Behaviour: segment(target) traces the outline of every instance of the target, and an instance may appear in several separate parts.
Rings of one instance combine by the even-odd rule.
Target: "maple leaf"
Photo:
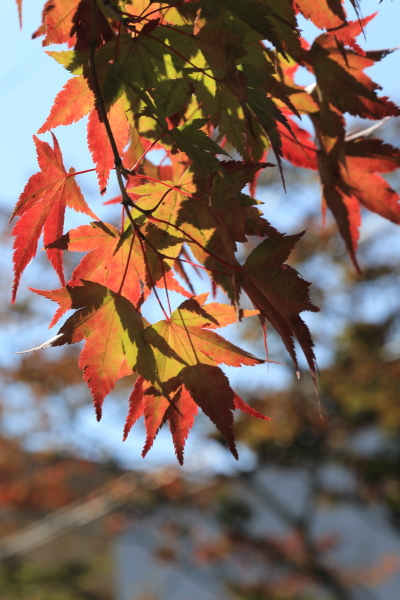
[[[316,170],[318,168],[316,155],[317,149],[313,141],[309,132],[298,126],[294,120],[288,117],[291,128],[296,138],[295,140],[282,125],[281,123],[278,123],[278,128],[282,142],[282,154],[285,159],[291,162],[294,166]]]
[[[184,444],[197,412],[197,405],[212,420],[225,438],[232,453],[237,459],[237,453],[233,435],[233,410],[239,409],[264,419],[233,392],[226,377],[216,364],[224,363],[232,366],[259,364],[263,362],[209,330],[224,326],[236,321],[236,313],[233,307],[216,303],[205,304],[207,293],[183,302],[169,319],[145,328],[140,313],[123,297],[96,283],[83,281],[81,286],[65,288],[48,292],[38,290],[34,291],[56,302],[64,309],[76,310],[51,340],[39,347],[58,346],[87,340],[78,361],[91,392],[99,420],[104,397],[112,390],[117,380],[137,368],[140,373],[131,396],[124,432],[124,440],[136,420],[144,413],[146,428],[146,440],[142,456],[149,450],[159,429],[164,422],[169,421],[178,459],[182,464]],[[256,315],[259,311],[241,311],[241,317]],[[186,346],[186,337],[191,341]]]
[[[78,121],[90,112],[94,104],[94,96],[88,85],[87,80],[81,75],[68,80],[64,87],[57,95],[52,108],[48,117],[37,133],[41,134],[61,125],[69,125]]]
[[[150,449],[159,430],[168,421],[178,461],[182,466],[184,459],[184,449],[186,440],[195,420],[199,407],[214,420],[236,458],[237,452],[233,437],[232,421],[232,410],[240,410],[260,419],[271,420],[256,411],[231,390],[226,378],[220,370],[206,365],[201,365],[197,373],[198,377],[204,378],[204,381],[199,382],[195,371],[185,373],[185,377],[188,381],[191,391],[183,384],[169,401],[139,375],[137,379],[129,400],[129,409],[124,429],[123,439],[126,440],[132,427],[141,416],[145,417],[146,439],[142,454],[143,458]],[[228,415],[228,424],[225,422]]]
[[[361,56],[353,51],[338,48],[334,36],[329,34],[324,34],[315,39],[310,51],[310,57],[318,85],[321,90],[325,103],[330,103],[342,113],[347,112],[355,116],[372,119],[381,119],[388,116],[400,116],[400,109],[385,97],[379,97],[375,91],[381,87],[371,80],[363,71],[387,55],[391,51],[370,51]]]
[[[56,346],[75,343],[86,340],[85,345],[80,355],[78,366],[84,371],[84,379],[90,388],[98,421],[101,417],[104,397],[111,391],[118,379],[131,373],[137,362],[138,349],[143,342],[141,336],[143,324],[141,315],[128,300],[97,283],[84,281],[82,286],[71,287],[67,286],[63,295],[58,289],[51,292],[34,291],[60,304],[64,309],[66,305],[66,294],[70,298],[68,308],[77,310],[61,327],[54,339],[49,345]]]
[[[171,153],[175,154],[179,151],[186,153],[190,160],[194,162],[202,174],[206,182],[211,173],[220,171],[220,165],[215,155],[222,154],[229,157],[229,154],[211,139],[206,134],[202,129],[208,122],[204,119],[195,119],[182,126],[169,130],[168,134],[173,140]]]
[[[34,37],[45,34],[46,35],[41,45],[46,46],[53,44],[61,44],[75,39],[75,50],[87,50],[90,39],[91,15],[91,0],[48,0],[43,11],[43,25],[35,32]],[[100,37],[106,41],[113,37],[112,33],[106,20],[101,11],[98,10],[96,16],[96,26],[99,33]]]
[[[68,174],[63,165],[61,152],[56,138],[53,133],[53,147],[34,136],[39,164],[41,171],[30,178],[19,199],[11,218],[20,217],[13,230],[12,235],[16,238],[14,242],[14,268],[15,276],[11,301],[15,301],[17,290],[22,273],[36,253],[39,239],[43,231],[45,246],[62,236],[65,210],[68,207],[97,219],[95,215],[87,205],[73,176],[74,172],[71,168]],[[45,250],[48,258],[59,277],[64,286],[64,279],[61,250],[54,248]]]
[[[259,418],[268,419],[255,411],[233,392],[226,377],[216,364],[224,363],[235,366],[242,364],[252,365],[263,362],[235,346],[209,330],[225,326],[236,321],[236,314],[233,307],[216,303],[205,304],[208,294],[202,294],[184,302],[173,312],[169,321],[162,321],[144,329],[143,336],[152,348],[154,373],[149,372],[149,363],[141,365],[139,356],[137,367],[142,374],[137,381],[131,396],[129,409],[124,431],[124,440],[128,435],[130,429],[140,416],[144,413],[146,429],[146,440],[143,452],[143,456],[148,452],[160,428],[165,422],[169,421],[178,460],[182,465],[184,444],[197,412],[197,405],[212,420],[226,440],[231,451],[237,459],[237,452],[233,435],[233,410],[239,409]],[[241,311],[241,318],[259,314],[254,311]],[[146,383],[145,379],[150,379],[150,385]]]
[[[186,366],[195,366],[201,363],[215,365],[222,363],[231,366],[262,364],[264,361],[237,347],[209,329],[209,323],[218,323],[218,307],[212,305],[212,312],[208,316],[207,305],[202,308],[195,298],[182,303],[172,314],[170,319],[161,321],[144,329],[143,336],[152,349],[154,360],[152,364],[138,364],[137,368],[141,374],[159,388],[162,393],[168,393],[169,386],[175,386],[175,379]],[[232,306],[229,312],[222,306],[223,324],[236,321],[236,312]],[[187,311],[196,315],[195,324],[187,324],[193,321],[193,315],[186,323]],[[242,315],[247,316],[248,312]]]
[[[123,439],[126,440],[133,425],[143,414],[145,418],[146,440],[142,455],[145,456],[152,445],[158,431],[165,422],[169,422],[178,461],[183,465],[183,456],[185,443],[190,430],[194,423],[194,419],[198,411],[198,407],[184,386],[180,387],[170,401],[161,395],[140,376],[139,375],[129,400],[129,409],[124,429]]]
[[[92,155],[93,161],[96,165],[99,186],[102,194],[105,194],[110,171],[114,167],[115,159],[110,141],[103,123],[96,108],[93,108],[89,116],[87,132],[88,132],[88,145]],[[119,154],[122,155],[124,149],[128,141],[129,129],[124,107],[122,101],[118,100],[110,109],[107,115],[109,122]]]
[[[362,70],[380,60],[387,52],[383,51],[367,52],[362,56],[352,51],[339,48],[332,34],[325,34],[318,37],[310,50],[310,54],[320,90],[321,112],[310,115],[320,143],[320,150],[318,154],[318,164],[323,190],[323,199],[334,215],[350,256],[358,272],[360,272],[356,257],[361,219],[360,204],[363,200],[381,214],[389,214],[396,221],[396,198],[377,176],[373,179],[370,173],[359,176],[354,173],[354,179],[349,171],[352,159],[347,164],[346,152],[351,150],[351,145],[345,149],[345,126],[342,113],[346,111],[354,115],[372,119],[379,119],[400,114],[400,109],[385,97],[379,97],[375,91],[380,88]],[[375,185],[378,196],[376,202],[371,201],[371,195],[362,192],[364,181]],[[362,160],[357,160],[357,168],[362,170]],[[355,25],[351,24],[352,29],[359,34],[361,25],[355,31]],[[375,161],[375,170],[379,171],[379,164]]]
[[[204,178],[192,168],[182,175],[175,189],[171,189],[166,196],[166,185],[131,188],[127,191],[147,194],[142,196],[139,202],[142,208],[147,209],[157,208],[153,214],[153,218],[157,225],[157,229],[177,238],[181,237],[181,243],[186,242],[190,247],[196,259],[203,265],[212,272],[219,285],[232,297],[232,278],[230,264],[235,268],[239,267],[234,254],[236,248],[234,242],[229,236],[221,220],[217,221],[206,194]],[[172,256],[169,247],[167,256]]]
[[[46,36],[43,42],[43,47],[52,44],[61,44],[68,41],[74,33],[74,19],[76,12],[81,0],[53,0],[47,3],[44,16],[44,23],[46,27]]]
[[[104,46],[96,53],[97,58],[100,53],[106,55],[112,53],[113,63],[105,78],[104,85],[104,99],[107,105],[113,104],[125,91],[129,92],[129,87],[133,85],[143,91],[156,87],[159,82],[168,79],[174,79],[178,76],[168,52],[165,53],[166,47],[157,40],[157,32],[153,32],[151,39],[144,36],[133,38],[127,35],[118,36],[118,41],[114,39]]]
[[[339,29],[347,24],[346,16],[347,16],[341,0],[320,0],[316,1],[312,0],[294,0],[298,8],[306,18],[310,20],[320,29]]]
[[[74,270],[68,285],[73,287],[82,285],[82,280],[96,282],[108,288],[115,293],[121,294],[136,306],[141,304],[151,290],[152,284],[158,284],[163,287],[163,276],[166,272],[169,289],[177,289],[181,290],[172,275],[168,275],[170,268],[154,251],[152,247],[145,243],[145,257],[139,238],[133,234],[132,229],[129,224],[122,234],[112,225],[100,221],[71,230],[48,247],[78,252],[89,251]],[[174,251],[170,246],[176,242],[172,236],[153,228],[151,234],[147,238],[150,243],[162,248],[161,238],[164,238],[164,247],[168,247],[172,254],[179,253],[179,247]],[[143,285],[148,282],[148,288],[144,290]]]
[[[360,138],[345,143],[346,166],[342,166],[342,177],[347,183],[352,193],[364,207],[395,223],[400,225],[400,197],[378,173],[385,173],[392,172],[400,167],[400,150],[375,138],[366,139]]]
[[[274,327],[281,337],[291,357],[297,372],[298,367],[294,344],[294,338],[298,341],[307,359],[311,373],[315,376],[316,366],[312,340],[308,329],[300,317],[300,313],[307,310],[315,313],[319,310],[311,301],[309,297],[309,283],[302,279],[294,269],[285,263],[296,242],[301,238],[304,232],[290,236],[278,235],[264,241],[256,247],[248,257],[243,267],[243,273],[238,276],[240,283],[254,305],[260,312]]]
[[[370,210],[397,224],[400,224],[400,197],[378,173],[391,172],[400,167],[400,151],[389,144],[385,144],[379,139],[360,139],[344,142],[344,159],[336,176],[332,176],[326,166],[322,164],[320,168],[325,182],[330,181],[324,188],[324,196],[336,219],[343,238],[355,266],[359,270],[356,258],[356,252],[361,220],[361,205]]]

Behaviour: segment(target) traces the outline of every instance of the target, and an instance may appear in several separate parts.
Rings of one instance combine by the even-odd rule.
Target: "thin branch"
[[[168,287],[166,278],[166,274],[165,270],[164,261],[160,261],[161,263],[162,270],[163,274],[163,278],[165,289],[167,301],[170,313],[171,314],[172,312],[170,300],[169,295]]]
[[[95,105],[98,111],[100,118],[104,125],[111,145],[114,158],[115,167],[118,173],[122,165],[122,163],[108,118],[101,92],[98,80],[95,63],[95,55],[97,44],[97,0],[92,0],[91,9],[91,31],[89,47],[89,57],[88,61],[91,81],[95,98]]]
[[[138,236],[147,270],[149,275],[150,283],[154,290],[156,297],[167,320],[169,318],[159,298],[152,279],[145,250],[143,246],[142,235],[140,229],[133,219],[128,206],[133,204],[126,191],[122,176],[129,172],[124,169],[107,115],[104,104],[97,76],[95,62],[95,53],[97,45],[97,23],[96,19],[97,5],[97,0],[92,0],[91,9],[91,34],[89,46],[89,66],[95,98],[95,102],[106,129],[107,135],[113,151],[116,174],[122,197],[122,203],[133,228],[133,230]],[[122,280],[121,289],[124,281]],[[147,211],[140,211],[145,213]]]
[[[90,172],[92,172],[96,170],[97,169],[93,168],[91,169],[85,170],[77,172],[71,172],[67,174],[67,177],[73,177],[78,175],[83,174]]]
[[[135,20],[135,22],[140,22],[140,19],[133,17],[135,16],[126,17],[122,14],[119,11],[110,1],[111,0],[101,0],[104,6],[110,10],[110,12],[114,15],[115,19],[125,26],[129,25],[132,21],[133,20]]]
[[[162,10],[168,10],[175,7],[185,4],[190,2],[192,0],[182,0],[182,1],[172,5],[168,5],[168,6],[156,9],[145,15],[145,17],[147,17],[152,14],[159,12]]]
[[[178,192],[188,197],[201,201],[202,200],[198,197],[175,186],[173,186],[165,182],[149,176],[141,174],[137,174],[132,172],[130,172],[130,174],[136,176],[134,177],[149,179],[147,180],[152,181],[158,183]],[[137,207],[136,204],[135,207]]]
[[[129,250],[128,255],[126,262],[126,264],[121,282],[120,286],[117,293],[119,295],[121,295],[122,291],[126,278],[131,258],[134,243],[135,237],[135,231],[133,231],[132,238],[132,239]]]
[[[126,212],[134,230],[138,235],[141,245],[146,239],[130,213],[129,207],[133,207],[153,222],[165,224],[172,227],[181,232],[210,256],[227,267],[234,270],[241,270],[241,267],[234,266],[219,258],[207,249],[188,233],[176,225],[163,220],[152,217],[152,213],[158,208],[165,196],[160,201],[152,210],[146,210],[133,203],[126,190],[123,180],[123,176],[130,174],[145,178],[161,183],[155,179],[141,175],[136,175],[133,168],[130,172],[123,167],[121,158],[119,154],[104,104],[97,76],[95,61],[95,53],[97,45],[97,23],[96,19],[97,5],[97,0],[92,0],[91,29],[91,34],[89,46],[89,66],[95,98],[95,102],[101,118],[105,126],[106,130],[113,152],[117,178],[122,198],[121,202],[125,208]],[[168,187],[193,198],[200,199],[173,186],[165,184]],[[169,49],[175,51],[172,48],[160,40],[145,33],[145,36],[161,43]],[[165,311],[159,299],[154,285],[153,286],[156,296],[165,315]],[[178,53],[177,54],[197,69],[198,68]],[[163,256],[156,248],[155,250],[159,256]],[[147,258],[145,257],[146,264],[148,268]],[[152,277],[149,270],[149,277]]]
[[[241,266],[232,265],[220,258],[215,255],[209,250],[188,233],[177,225],[163,219],[159,219],[150,215],[149,220],[155,223],[159,223],[167,225],[172,227],[184,235],[188,238],[194,243],[198,246],[211,257],[227,267],[234,270],[241,271]],[[161,200],[156,207],[151,210],[146,212],[152,213],[158,207],[162,200]],[[136,204],[133,204],[133,208],[138,208]],[[144,213],[143,209],[140,209],[140,212]]]
[[[136,162],[134,166],[130,169],[131,173],[133,173],[139,165],[140,163],[146,155],[162,138],[167,132],[163,132],[155,141],[151,143],[151,144],[142,154]]]
[[[345,138],[345,141],[352,141],[362,137],[366,137],[380,127],[385,123],[392,117],[389,116],[384,118],[380,121],[367,128],[363,130],[357,130],[352,133],[351,131]]]
[[[131,214],[128,206],[124,205],[127,215],[134,230],[142,241],[147,243],[151,248],[159,257],[160,259],[171,260],[177,260],[208,271],[231,276],[231,273],[226,273],[226,272],[196,264],[188,260],[182,259],[178,257],[174,257],[168,256],[158,250],[143,233],[140,228],[134,220]],[[235,269],[236,268],[223,261],[215,256],[188,234],[176,226],[166,221],[158,220],[157,221],[174,227],[189,237],[207,253],[220,262],[221,262],[230,268]],[[236,269],[240,270],[240,267]]]
[[[170,320],[158,295],[154,281],[149,266],[145,247],[144,246],[144,242],[148,243],[156,252],[158,256],[162,256],[161,255],[158,250],[151,244],[146,239],[140,228],[134,220],[131,214],[130,210],[128,206],[124,204],[125,210],[134,232],[138,237],[142,252],[149,278],[150,286],[153,290],[155,294],[156,298],[165,317],[167,321]]]

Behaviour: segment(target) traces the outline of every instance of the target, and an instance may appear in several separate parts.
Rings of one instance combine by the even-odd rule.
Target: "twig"
[[[359,131],[361,130],[357,130],[353,133],[349,133],[345,138],[345,141],[352,141],[362,137],[365,137],[380,127],[392,117],[389,116],[384,118],[380,121],[374,124],[366,129]]]
[[[147,13],[146,17],[157,12],[159,12],[162,10],[168,10],[175,7],[185,4],[191,1],[192,0],[183,0],[175,4],[166,6],[166,7],[159,8],[150,12],[151,13]]]
[[[91,9],[91,31],[89,47],[89,59],[88,61],[91,81],[95,98],[95,105],[98,111],[100,118],[104,125],[109,139],[114,157],[114,162],[118,178],[118,172],[121,177],[121,170],[124,175],[127,173],[125,173],[112,130],[108,118],[98,80],[95,63],[95,55],[97,44],[97,21],[96,17],[97,9],[97,0],[92,0]]]
[[[134,232],[138,237],[149,278],[150,286],[152,287],[160,307],[167,321],[169,321],[169,317],[166,312],[158,295],[154,281],[150,269],[144,244],[144,242],[149,244],[156,253],[158,258],[162,261],[162,256],[160,252],[149,242],[141,231],[139,227],[132,217],[129,207],[126,205],[124,205],[125,210]]]
[[[121,13],[111,4],[109,0],[102,0],[104,6],[107,6],[117,19],[128,29],[136,33],[136,26],[132,23],[139,23],[143,20],[148,20],[148,15],[136,17],[132,15],[128,17]],[[163,45],[178,56],[183,60],[194,68],[197,72],[201,72],[206,76],[219,83],[223,83],[221,79],[216,78],[208,73],[203,69],[197,66],[171,46],[167,44],[160,39],[156,38],[149,34],[143,32],[143,35]],[[162,25],[162,26],[189,37],[193,37],[191,35],[167,25]],[[152,12],[158,12],[158,8],[157,11]]]
[[[176,225],[151,216],[165,198],[166,193],[161,199],[154,208],[150,210],[146,210],[133,203],[127,192],[123,181],[123,177],[135,173],[124,168],[116,144],[114,137],[108,118],[97,77],[95,61],[95,53],[97,45],[97,23],[96,18],[97,4],[97,0],[92,0],[91,27],[91,34],[89,46],[89,66],[95,98],[95,103],[105,127],[113,151],[115,167],[118,183],[121,193],[122,199],[121,203],[124,207],[134,231],[138,236],[141,244],[145,241],[156,251],[159,257],[167,258],[150,244],[141,231],[139,227],[132,217],[129,207],[133,207],[145,216],[154,222],[168,225],[181,232],[210,256],[227,267],[233,270],[241,270],[241,267],[234,266],[219,258],[207,249],[188,233]],[[166,185],[170,188],[167,193],[172,189],[194,198],[199,199],[192,195],[184,192],[174,186]],[[168,48],[169,46],[156,38],[146,35],[146,37],[159,41]],[[154,291],[165,315],[166,314],[159,299],[155,290]],[[138,176],[162,183],[149,177],[138,175]],[[103,3],[108,2],[108,0],[102,0]],[[151,277],[150,271],[148,276]]]

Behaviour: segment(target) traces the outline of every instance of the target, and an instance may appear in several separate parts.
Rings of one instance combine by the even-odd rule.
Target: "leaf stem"
[[[160,258],[161,253],[149,242],[141,231],[140,228],[134,220],[131,214],[129,207],[126,205],[124,205],[125,210],[134,232],[138,235],[138,237],[149,278],[150,286],[153,290],[160,307],[167,321],[171,320],[170,319],[166,312],[160,299],[158,295],[154,281],[149,266],[145,247],[144,246],[144,242],[148,243]]]
[[[142,154],[135,164],[130,170],[131,174],[133,174],[136,169],[139,165],[140,163],[146,155],[160,140],[167,132],[163,132],[155,141],[151,143],[151,144]]]
[[[160,184],[170,188],[172,190],[174,190],[188,197],[201,201],[201,199],[196,196],[177,187],[171,185],[165,182],[149,176],[141,174],[131,173],[133,175],[138,178],[144,178],[149,180]],[[135,207],[137,207],[136,204]]]
[[[160,43],[166,47],[169,50],[174,53],[187,63],[189,64],[199,72],[203,73],[204,75],[217,82],[222,83],[221,79],[216,78],[208,73],[203,69],[197,66],[175,49],[167,44],[161,40],[147,33],[143,33],[144,36]]]
[[[129,266],[133,248],[135,237],[135,232],[133,232],[132,236],[132,240],[130,246],[123,275],[120,286],[117,293],[119,295],[121,295],[124,283],[125,283],[126,278]]]
[[[77,172],[72,172],[67,174],[67,177],[73,177],[78,175],[83,174],[90,172],[92,172],[96,170],[97,169],[93,168],[91,169],[85,170]]]
[[[182,0],[182,1],[172,5],[169,5],[165,7],[156,9],[145,15],[143,16],[147,17],[152,14],[159,12],[162,10],[168,10],[175,7],[185,4],[191,1],[192,0]]]

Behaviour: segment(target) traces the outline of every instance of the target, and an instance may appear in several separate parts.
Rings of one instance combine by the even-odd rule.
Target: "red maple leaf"
[[[62,89],[57,95],[48,117],[37,133],[41,134],[61,125],[67,126],[78,121],[90,112],[94,104],[94,97],[93,93],[89,87],[86,79],[81,74],[68,80]]]
[[[175,279],[169,265],[145,242],[143,248],[139,239],[133,232],[129,223],[122,234],[112,225],[101,222],[95,222],[72,230],[51,244],[48,248],[81,252],[89,251],[83,258],[74,271],[68,283],[69,287],[82,286],[82,280],[96,282],[125,297],[135,306],[140,305],[150,293],[153,285],[176,291],[188,297],[192,296]],[[153,227],[146,237],[150,245],[163,238],[165,244],[168,248],[168,243],[175,243],[175,238]],[[145,281],[149,282],[149,286],[144,286]],[[58,317],[62,315],[59,308]],[[174,253],[180,253],[178,248]]]
[[[43,47],[52,44],[61,44],[69,41],[75,30],[74,23],[74,19],[76,12],[81,0],[54,0],[46,4],[44,15],[44,21],[46,28],[46,36],[43,42]]]
[[[40,236],[43,232],[44,242],[46,246],[61,236],[63,232],[65,209],[68,207],[97,219],[85,201],[79,187],[74,178],[73,168],[67,173],[64,167],[61,152],[56,137],[52,133],[54,148],[34,136],[39,164],[41,171],[31,176],[21,195],[11,218],[20,217],[11,234],[15,236],[13,261],[15,275],[11,302],[15,301],[18,285],[23,271],[36,253]],[[48,258],[59,277],[62,285],[65,285],[62,260],[62,252],[55,248],[45,250]]]
[[[96,165],[96,170],[100,189],[102,194],[105,194],[110,171],[114,166],[115,159],[109,138],[103,122],[101,120],[97,109],[94,107],[89,116],[87,131],[88,145],[92,155],[93,161]],[[128,142],[129,130],[125,110],[122,101],[118,100],[110,109],[108,113],[108,118],[109,122],[119,154],[122,155],[124,149]]]
[[[319,29],[330,29],[343,27],[347,23],[346,18],[346,13],[341,0],[296,0],[295,3],[297,7],[303,14],[306,18],[311,20]]]

